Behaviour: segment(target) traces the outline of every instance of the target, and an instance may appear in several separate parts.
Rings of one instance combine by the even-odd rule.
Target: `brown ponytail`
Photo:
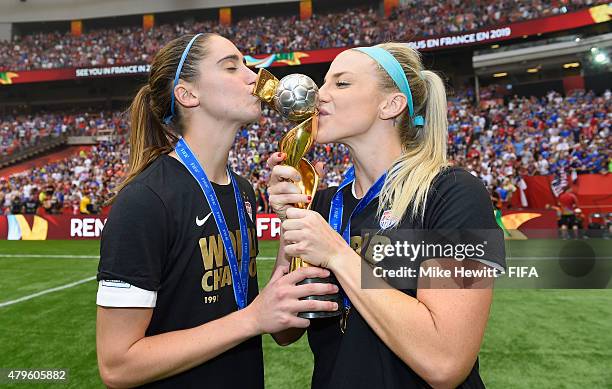
[[[117,193],[127,185],[159,156],[172,151],[174,145],[178,139],[177,135],[167,129],[151,110],[151,90],[148,84],[140,88],[129,108],[130,115],[131,129],[129,141],[130,146],[129,163],[129,169],[123,182],[116,188],[115,193]],[[114,196],[110,201],[114,201]]]
[[[172,151],[183,128],[182,117],[180,104],[176,103],[174,115],[171,122],[167,125],[163,123],[164,118],[169,114],[175,74],[183,52],[193,35],[185,35],[166,44],[156,55],[151,66],[148,83],[141,87],[131,103],[129,110],[131,122],[129,168],[125,178],[117,187],[113,189],[114,194],[109,203],[114,201],[117,194],[158,157]],[[198,38],[189,51],[181,71],[180,79],[190,82],[196,81],[199,75],[198,64],[205,57],[207,52],[205,44],[212,34],[204,34]]]

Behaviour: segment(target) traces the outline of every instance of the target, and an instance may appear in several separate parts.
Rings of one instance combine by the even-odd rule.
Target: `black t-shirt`
[[[27,199],[24,203],[25,210],[23,211],[27,214],[35,214],[37,210],[40,205],[39,201],[33,198],[29,198],[31,199]]]
[[[22,207],[23,205],[19,199],[18,197],[14,198],[11,204],[11,213],[14,214],[20,214],[22,211]]]
[[[162,155],[120,192],[111,210],[102,235],[98,280],[119,280],[143,289],[157,292],[157,300],[146,336],[191,328],[220,318],[237,310],[228,260],[213,216],[200,186],[181,162],[167,155]],[[144,386],[154,388],[193,388],[197,387],[230,388],[264,388],[263,363],[261,336],[256,336],[196,367],[179,374]],[[258,289],[255,258],[258,252],[257,239],[253,213],[255,198],[252,187],[247,180],[234,174],[245,203],[250,245],[250,273],[248,297],[249,304],[258,295]],[[212,183],[233,239],[236,255],[241,258],[241,244],[236,203],[232,184],[219,185]]]
[[[314,370],[312,380],[312,389],[368,388],[387,389],[398,389],[430,387],[429,385],[387,347],[366,322],[354,306],[348,317],[348,321],[344,335],[340,329],[339,317],[312,320],[308,332],[308,340],[314,355]],[[422,230],[445,229],[482,229],[493,230],[496,238],[488,245],[497,247],[495,255],[486,259],[505,267],[504,243],[502,232],[497,225],[487,191],[479,180],[464,170],[453,168],[448,168],[438,175],[431,188],[426,204],[423,222],[405,216],[397,229],[418,229]],[[362,230],[381,230],[377,216],[378,199],[374,199],[362,212],[351,219],[351,247],[357,249],[361,245]],[[313,209],[329,221],[329,212],[332,198],[338,187],[331,187],[317,193],[313,201]],[[344,201],[343,224],[344,228],[352,211],[358,203],[349,185],[343,191]],[[461,388],[483,388],[484,384],[478,374],[478,359]],[[414,288],[401,291],[416,298],[417,292]],[[491,233],[486,236],[491,241]]]

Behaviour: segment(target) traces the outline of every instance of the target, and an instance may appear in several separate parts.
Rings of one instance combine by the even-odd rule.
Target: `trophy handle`
[[[301,189],[302,193],[306,194],[314,198],[319,184],[319,177],[313,165],[309,161],[303,158],[300,161],[297,169],[303,179],[296,184]],[[290,271],[293,271],[299,268],[311,266],[299,257],[292,257],[290,264]],[[312,202],[308,203],[300,203],[296,204],[296,207],[304,209],[310,209]]]
[[[313,116],[292,129],[281,139],[280,146],[281,151],[287,154],[286,164],[295,168],[301,174],[301,180],[295,184],[300,188],[301,192],[314,198],[319,184],[319,177],[313,165],[307,160],[303,156],[312,146],[318,130],[318,115]],[[310,265],[299,257],[292,257],[290,264],[290,272]],[[296,207],[304,209],[310,209],[312,203],[297,203]]]
[[[279,80],[267,70],[261,67],[258,74],[256,83],[253,90],[252,94],[258,97],[266,103],[270,105],[274,108],[273,102],[274,96],[275,91],[279,83]]]

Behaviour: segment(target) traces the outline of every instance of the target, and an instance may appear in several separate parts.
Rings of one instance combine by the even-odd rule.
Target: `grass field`
[[[89,388],[103,387],[97,372],[95,346],[95,299],[97,284],[91,278],[96,275],[99,241],[76,241],[16,242],[0,241],[0,369],[69,369],[69,383],[60,387]],[[480,355],[481,373],[488,388],[612,388],[612,290],[519,290],[497,289],[489,323]],[[312,358],[305,338],[286,348],[277,347],[268,335],[264,339],[266,388],[308,388],[312,369]],[[277,242],[261,242],[260,261],[258,265],[260,285],[266,284],[273,262],[264,258],[275,256]],[[556,242],[548,243],[517,243],[508,250],[513,255],[524,253],[532,255]],[[4,303],[79,281],[76,285],[6,305]],[[21,384],[5,385],[11,387],[50,387],[54,384]]]

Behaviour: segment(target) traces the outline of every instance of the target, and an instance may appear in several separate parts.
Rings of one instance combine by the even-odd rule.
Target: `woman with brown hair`
[[[148,82],[138,92],[130,108],[131,122],[129,172],[113,200],[113,206],[103,231],[98,276],[97,351],[100,374],[105,384],[112,387],[131,387],[136,386],[178,388],[200,387],[225,388],[263,388],[262,333],[277,333],[291,327],[305,328],[309,322],[296,316],[298,312],[308,310],[334,310],[338,307],[332,303],[298,300],[303,296],[333,292],[329,286],[294,285],[307,277],[327,276],[328,270],[313,268],[285,276],[286,268],[277,268],[266,288],[259,295],[255,260],[258,251],[254,209],[255,195],[249,182],[228,169],[228,155],[239,127],[258,119],[261,109],[259,100],[251,94],[256,76],[244,63],[244,57],[230,41],[216,34],[196,34],[175,39],[161,49],[152,63]]]

